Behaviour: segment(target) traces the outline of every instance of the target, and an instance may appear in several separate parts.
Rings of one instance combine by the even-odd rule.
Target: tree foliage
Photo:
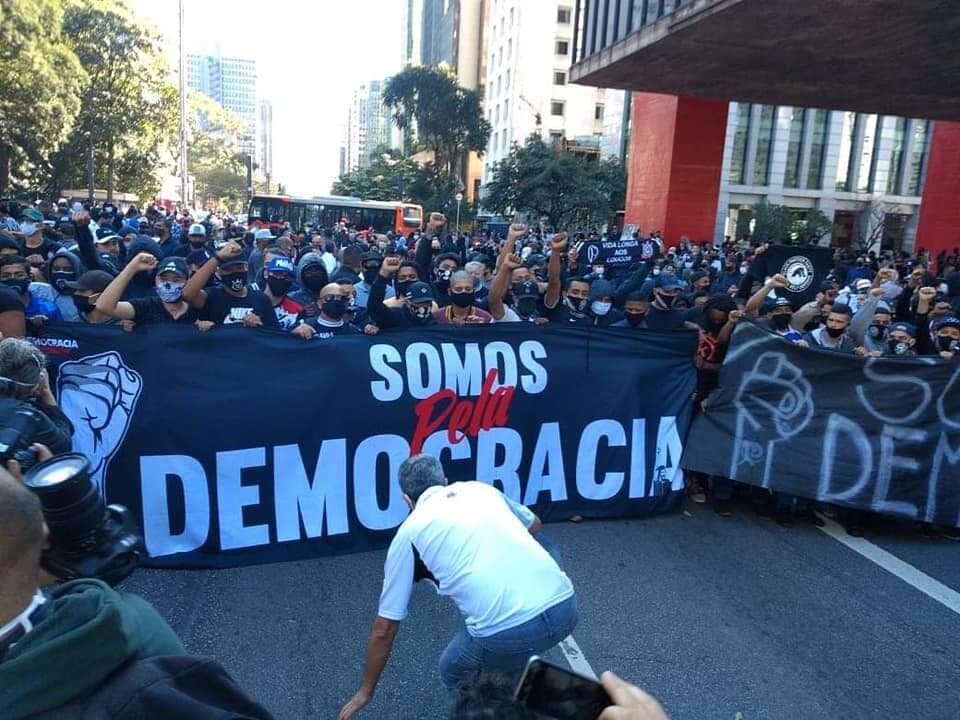
[[[195,177],[198,197],[205,201],[211,201],[236,209],[247,198],[246,157],[241,148],[241,142],[248,128],[240,117],[224,108],[202,93],[190,92],[187,98],[187,118],[189,143],[187,154],[188,172]],[[175,160],[179,160],[179,155],[175,153]]]
[[[832,232],[833,224],[818,208],[804,211],[792,209],[782,205],[762,201],[753,206],[750,211],[755,224],[751,236],[755,242],[816,244]]]
[[[62,33],[63,9],[60,0],[3,0],[0,4],[0,148],[0,193],[6,192],[12,182],[22,185],[31,183],[47,157],[58,149],[68,136],[80,109],[80,93],[85,73]]]
[[[412,132],[417,145],[433,152],[437,172],[446,176],[456,175],[466,152],[482,153],[485,149],[491,133],[491,126],[482,113],[480,92],[460,86],[450,68],[412,66],[388,79],[384,86],[383,105],[391,110],[394,123],[404,133]]]
[[[552,227],[561,228],[574,224],[584,225],[605,223],[615,211],[623,208],[626,185],[625,173],[619,162],[612,159],[597,161],[566,153],[556,151],[535,135],[531,135],[522,146],[515,145],[507,156],[493,167],[493,180],[485,185],[484,207],[501,215],[524,213],[536,218],[545,217]]]

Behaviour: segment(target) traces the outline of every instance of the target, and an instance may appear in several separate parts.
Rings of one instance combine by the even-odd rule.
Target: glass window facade
[[[830,114],[828,110],[819,110],[813,110],[813,126],[811,138],[806,188],[811,189],[821,189],[823,180],[823,169],[825,158],[825,153],[829,136]]]
[[[764,105],[761,109],[758,130],[757,144],[752,181],[754,185],[768,185],[769,179],[770,163],[775,132],[776,106]]]
[[[731,162],[728,179],[731,184],[743,184],[746,160],[752,105],[750,104],[737,103],[737,115],[731,157]]]
[[[876,165],[876,151],[879,147],[879,139],[878,135],[882,126],[882,120],[876,115],[871,114],[863,117],[863,140],[859,154],[859,164],[856,189],[860,192],[871,192],[873,188]]]
[[[799,187],[801,172],[801,164],[803,152],[803,142],[806,126],[807,111],[801,108],[793,108],[790,120],[784,183],[785,187],[795,188]]]
[[[930,133],[930,121],[919,120],[914,122],[913,142],[911,152],[909,170],[906,179],[905,195],[920,196],[922,189],[922,180],[927,147]]]
[[[886,187],[886,192],[890,194],[900,194],[903,180],[904,170],[904,148],[906,128],[906,118],[896,118],[894,128],[893,145],[891,150],[889,170]]]
[[[852,162],[855,151],[855,140],[857,133],[859,118],[858,114],[853,112],[846,112],[843,117],[843,121],[838,170],[836,184],[836,191],[851,191],[851,170]]]

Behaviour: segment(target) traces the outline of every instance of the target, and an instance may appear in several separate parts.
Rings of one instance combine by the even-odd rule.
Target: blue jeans
[[[450,642],[440,657],[439,668],[442,680],[447,689],[453,692],[479,669],[494,669],[504,671],[517,671],[524,667],[530,656],[542,653],[556,645],[573,631],[578,619],[576,596],[571,597],[547,609],[527,622],[487,637],[479,638],[471,636],[464,627]]]

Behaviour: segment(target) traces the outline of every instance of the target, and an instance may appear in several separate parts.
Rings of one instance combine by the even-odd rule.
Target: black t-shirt
[[[134,298],[128,301],[133,306],[135,315],[134,321],[139,324],[153,324],[170,322],[184,324],[191,324],[200,319],[201,311],[189,305],[186,311],[179,318],[173,318],[165,308],[159,296]]]
[[[316,317],[307,319],[305,322],[311,326],[316,332],[313,339],[318,340],[327,340],[340,335],[353,335],[362,334],[362,331],[354,325],[345,321],[338,325],[331,325],[318,316]]]
[[[547,316],[553,324],[554,323],[565,326],[589,326],[593,324],[591,316],[586,315],[578,316],[573,314],[565,303],[561,300],[556,307],[549,311]]]
[[[676,308],[672,308],[666,311],[660,310],[652,303],[646,315],[646,321],[648,329],[655,330],[676,330],[683,329],[684,325],[684,313]]]
[[[36,247],[28,247],[25,242],[21,242],[22,250],[22,257],[28,257],[34,255],[40,255],[45,261],[51,258],[56,252],[62,248],[61,244],[44,235],[42,243]]]
[[[280,327],[271,301],[263,292],[248,289],[245,297],[236,297],[228,294],[222,286],[206,289],[207,301],[200,318],[219,324],[232,324],[241,323],[245,315],[252,312],[258,315],[264,329],[280,331]]]

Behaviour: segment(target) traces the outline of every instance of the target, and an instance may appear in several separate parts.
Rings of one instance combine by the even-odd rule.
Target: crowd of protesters
[[[720,245],[637,233],[639,261],[613,267],[587,261],[585,249],[600,238],[597,233],[550,233],[513,224],[503,239],[494,234],[456,235],[445,232],[446,218],[433,213],[426,228],[403,235],[376,235],[343,223],[331,228],[241,227],[228,215],[205,213],[198,217],[157,207],[120,209],[110,204],[92,206],[66,201],[37,203],[23,197],[0,206],[0,309],[0,330],[5,336],[38,334],[59,323],[116,324],[131,332],[156,323],[188,323],[205,332],[225,323],[289,333],[307,342],[332,341],[343,335],[373,335],[397,328],[513,322],[637,330],[696,330],[700,337],[697,355],[698,382],[693,401],[700,410],[714,388],[736,322],[747,316],[788,342],[861,357],[926,356],[945,363],[960,359],[960,249],[938,255],[838,250],[812,301],[796,308],[781,290],[788,280],[780,275],[754,277],[751,268],[767,247],[729,238]],[[689,494],[695,502],[705,502],[708,492],[718,514],[729,515],[733,483],[720,478],[690,478]],[[790,499],[767,497],[757,508],[789,526],[796,516],[817,517]],[[852,533],[862,533],[862,516],[854,513],[846,524]]]

